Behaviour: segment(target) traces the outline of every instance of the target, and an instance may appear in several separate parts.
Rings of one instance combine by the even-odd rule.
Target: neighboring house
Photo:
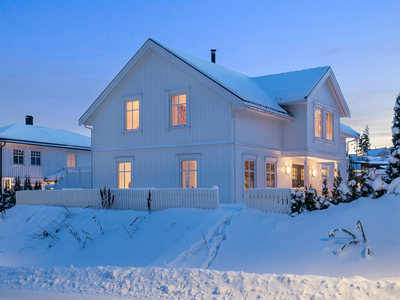
[[[371,169],[371,168],[375,169],[375,175],[382,176],[386,176],[386,170],[389,166],[389,160],[388,162],[389,152],[388,148],[384,147],[385,148],[372,149],[368,151],[368,156],[358,156],[355,154],[351,154],[352,159],[353,163],[353,169],[357,176],[361,176],[361,173],[366,169]],[[361,182],[361,178],[358,178],[358,181]]]
[[[351,115],[331,67],[322,67],[280,74],[256,77],[250,77],[223,67],[215,63],[202,60],[153,40],[149,39],[125,66],[81,117],[78,123],[92,127],[92,155],[93,187],[137,188],[142,187],[170,188],[174,187],[209,188],[215,185],[220,188],[220,203],[242,202],[248,188],[280,187],[301,188],[311,185],[320,190],[323,178],[327,177],[331,188],[336,169],[341,169],[344,175],[346,171],[346,138],[359,137],[355,131],[341,131],[340,119]]]
[[[91,157],[90,153],[91,145],[91,139],[85,136],[67,131],[36,126],[33,125],[33,117],[27,116],[25,125],[19,124],[14,124],[0,128],[0,182],[3,189],[7,180],[13,187],[15,178],[19,176],[23,185],[26,176],[30,176],[32,186],[37,180],[44,186],[46,183],[55,184],[54,188],[73,187],[91,188]]]

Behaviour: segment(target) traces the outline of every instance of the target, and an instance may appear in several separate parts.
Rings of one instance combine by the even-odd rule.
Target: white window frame
[[[122,163],[130,163],[131,170],[130,171],[130,187],[128,188],[133,188],[133,157],[114,157],[115,163],[116,168],[115,166],[116,176],[115,174],[116,182],[115,187],[118,189],[128,189],[126,188],[120,188],[119,185],[119,175],[120,173],[119,168],[119,164]],[[125,180],[125,177],[124,178]]]
[[[323,144],[334,145],[335,141],[335,110],[329,107],[328,107],[316,102],[314,102],[313,114],[314,134],[314,141],[318,142]],[[315,110],[317,109],[321,111],[321,137],[316,136],[316,121]],[[327,139],[327,114],[331,114],[332,116],[332,140]]]
[[[123,118],[124,122],[123,127],[123,132],[127,133],[138,132],[142,131],[142,113],[143,109],[142,104],[143,103],[142,98],[142,94],[135,94],[133,95],[123,96]],[[127,126],[127,103],[129,102],[133,102],[138,100],[139,104],[139,110],[138,108],[139,114],[139,128],[135,129],[128,129]]]
[[[77,153],[67,153],[67,165],[66,163],[67,168],[76,168],[77,166]],[[70,162],[74,161],[75,162],[75,166],[69,166],[69,162],[72,161]],[[73,160],[69,159],[70,154],[71,155],[74,155],[75,159]]]
[[[177,154],[178,168],[178,177],[177,182],[178,182],[177,186],[183,189],[182,184],[182,162],[185,161],[196,161],[196,188],[200,188],[199,187],[201,183],[200,179],[200,171],[199,173],[200,168],[201,158],[201,154],[199,153],[193,153],[189,154]]]
[[[31,156],[30,165],[33,166],[41,166],[42,164],[42,152],[37,150],[31,150]],[[36,163],[32,164],[32,158],[36,159],[35,160],[35,162]],[[39,164],[36,164],[38,157],[39,159]],[[40,154],[37,156],[33,156],[33,154]]]
[[[13,157],[12,164],[15,165],[25,165],[25,149],[13,149]],[[16,164],[14,161],[14,157],[18,157],[18,161]],[[19,158],[22,157],[22,163],[19,163]],[[19,152],[16,154],[15,150]]]
[[[250,176],[249,176],[249,189],[252,188],[257,188],[257,166],[258,156],[256,155],[249,154],[245,154],[243,155],[242,166],[243,170],[242,175],[243,173],[242,184],[244,194],[246,194],[246,172],[248,171],[250,175],[251,172],[254,173],[253,187],[250,187]],[[253,162],[254,162],[254,170],[252,171],[250,170],[246,170],[245,166],[246,162],[246,161]]]
[[[169,116],[168,118],[169,122],[168,127],[169,129],[176,128],[186,128],[190,127],[190,118],[189,114],[190,110],[190,98],[189,87],[183,87],[179,88],[175,88],[167,89],[168,105],[168,110]],[[172,107],[177,105],[172,105],[172,96],[177,96],[182,95],[185,94],[186,96],[186,104],[185,102],[186,110],[186,124],[184,124],[172,125]],[[179,115],[178,118],[179,120]]]
[[[329,142],[334,142],[334,122],[334,112],[333,110],[329,108],[325,108],[325,139]],[[327,116],[329,113],[332,117],[331,125],[332,131],[331,136],[332,134],[332,139],[328,139],[327,133],[328,127],[329,126],[327,126],[329,122],[328,123]]]
[[[265,187],[268,188],[276,188],[277,186],[277,159],[269,157],[265,157],[264,165],[265,169]],[[268,187],[268,183],[267,178],[268,178],[268,174],[274,174],[274,186],[272,187]],[[274,172],[268,172],[267,169],[267,164],[273,165],[274,167]]]

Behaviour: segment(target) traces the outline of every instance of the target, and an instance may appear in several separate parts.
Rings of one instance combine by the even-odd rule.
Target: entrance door
[[[304,187],[304,166],[300,165],[297,165],[293,164],[292,167],[292,188],[297,188]]]

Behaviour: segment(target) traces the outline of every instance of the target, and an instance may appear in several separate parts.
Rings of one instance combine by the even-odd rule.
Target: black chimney
[[[209,50],[211,51],[211,61],[212,63],[216,63],[216,51],[218,50],[214,49]]]
[[[26,123],[26,125],[33,125],[33,116],[27,115],[25,119]]]

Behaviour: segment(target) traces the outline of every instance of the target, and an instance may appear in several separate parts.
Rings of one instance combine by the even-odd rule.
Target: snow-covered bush
[[[296,190],[298,191],[293,191],[292,189],[291,194],[291,208],[290,215],[293,216],[294,216],[303,212],[304,199],[304,195],[302,191]]]
[[[102,208],[109,209],[113,206],[114,202],[114,195],[111,196],[110,187],[107,192],[106,186],[105,188],[104,186],[104,190],[100,189],[101,203]]]
[[[351,155],[350,154],[349,161],[348,172],[347,185],[350,191],[350,192],[347,198],[347,202],[350,202],[356,200],[359,196],[359,192],[358,194],[357,187],[356,176],[354,172],[353,164],[353,160]]]
[[[9,180],[6,180],[5,182],[4,191],[1,195],[0,193],[0,213],[3,218],[5,218],[6,214],[6,209],[12,208],[16,203],[15,197],[15,193],[12,189],[11,191]]]
[[[387,191],[388,184],[378,177],[372,182],[371,186],[374,191],[373,194],[373,198],[378,198],[384,195]]]
[[[396,195],[400,194],[400,177],[399,177],[395,179],[387,186],[387,192],[388,194],[395,193]],[[399,186],[399,191],[398,189]]]
[[[310,211],[316,210],[316,203],[315,201],[317,194],[316,190],[311,186],[310,187],[306,192],[305,190],[304,205],[304,209]]]

